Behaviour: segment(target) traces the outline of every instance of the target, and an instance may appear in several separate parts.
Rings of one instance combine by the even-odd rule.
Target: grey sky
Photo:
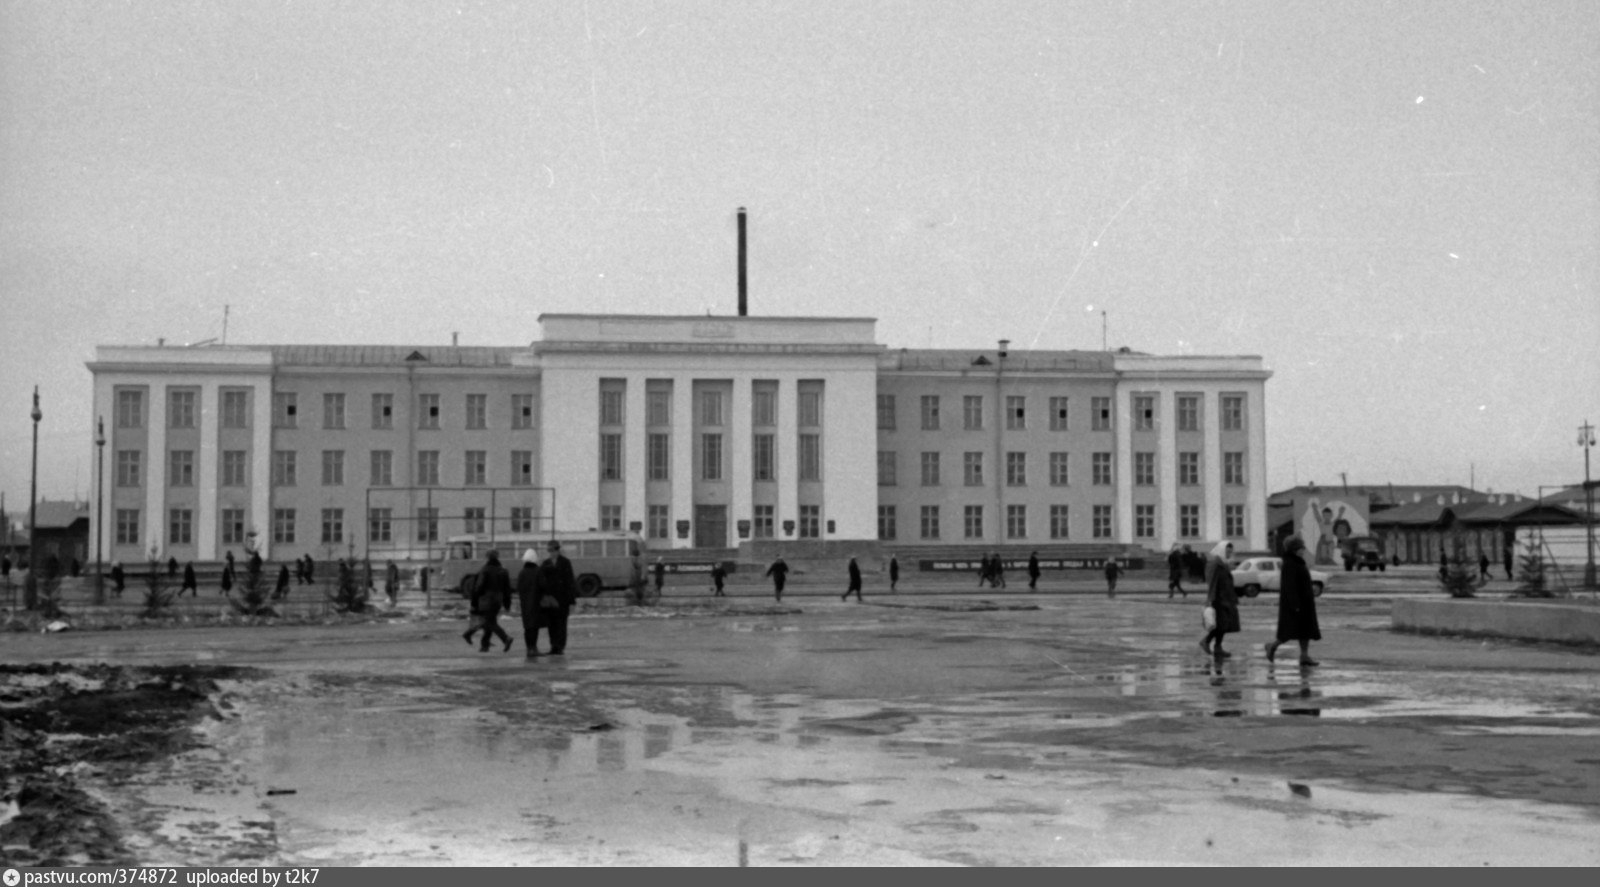
[[[229,343],[336,342],[526,344],[540,312],[733,313],[735,207],[750,207],[752,313],[878,317],[879,341],[894,347],[1100,348],[1102,310],[1108,311],[1111,345],[1158,353],[1261,354],[1276,374],[1268,387],[1269,482],[1462,483],[1522,492],[1582,478],[1576,426],[1600,419],[1600,183],[1600,6],[1583,2],[788,3],[0,2],[0,295],[5,309],[0,378],[0,484],[13,514],[27,503],[30,387],[42,387],[40,493],[55,498],[92,490],[88,360],[94,345],[219,337],[227,303]]]

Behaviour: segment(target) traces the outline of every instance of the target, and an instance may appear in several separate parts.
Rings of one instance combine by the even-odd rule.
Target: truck
[[[1358,571],[1364,569],[1376,571],[1386,571],[1386,563],[1381,540],[1374,536],[1352,536],[1344,539],[1340,546],[1345,571]]]

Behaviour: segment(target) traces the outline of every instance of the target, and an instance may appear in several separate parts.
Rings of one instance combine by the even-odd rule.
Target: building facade
[[[1116,543],[1164,548],[1175,542],[1223,539],[1259,549],[1266,539],[1264,387],[1268,374],[1257,357],[1160,357],[1135,353],[889,350],[875,342],[875,321],[863,318],[696,317],[562,314],[541,316],[542,338],[526,347],[332,346],[100,347],[93,362],[95,416],[106,418],[105,529],[109,559],[213,560],[252,544],[267,557],[431,557],[451,534],[597,528],[637,531],[655,548],[730,548],[746,540],[935,542],[973,545]]]

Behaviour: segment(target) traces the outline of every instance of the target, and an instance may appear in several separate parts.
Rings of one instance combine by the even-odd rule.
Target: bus
[[[636,534],[610,531],[557,531],[547,533],[470,534],[446,537],[444,558],[433,568],[441,589],[461,593],[463,577],[477,573],[485,563],[489,550],[497,551],[502,563],[515,579],[523,553],[531,548],[544,560],[547,543],[553,539],[561,543],[562,553],[572,562],[579,597],[592,597],[607,589],[628,589],[636,594],[645,583],[644,540]]]

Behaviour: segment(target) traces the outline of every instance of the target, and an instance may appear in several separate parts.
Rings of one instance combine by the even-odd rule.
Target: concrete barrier
[[[1393,629],[1409,632],[1503,637],[1529,640],[1600,646],[1600,606],[1551,602],[1442,599],[1401,599],[1394,602],[1392,612]]]

